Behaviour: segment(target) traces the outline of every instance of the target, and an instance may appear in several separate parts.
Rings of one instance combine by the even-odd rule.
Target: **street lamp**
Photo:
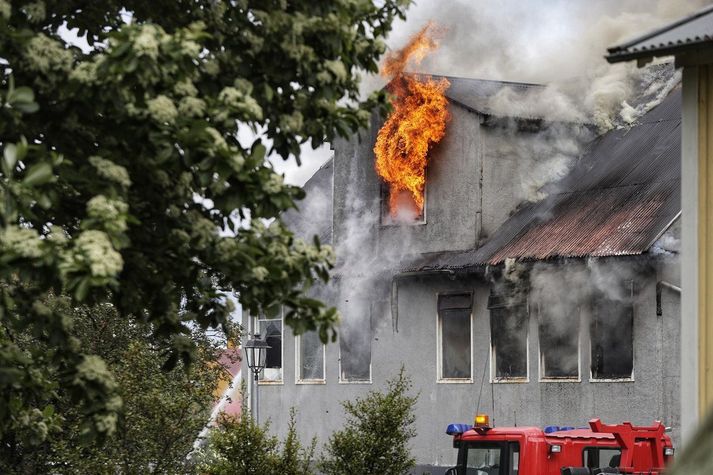
[[[271,348],[265,340],[261,339],[259,334],[255,334],[253,339],[250,339],[244,346],[244,355],[248,366],[254,375],[255,393],[255,406],[254,417],[257,425],[259,423],[259,413],[258,386],[259,374],[265,367],[266,356],[267,350]]]

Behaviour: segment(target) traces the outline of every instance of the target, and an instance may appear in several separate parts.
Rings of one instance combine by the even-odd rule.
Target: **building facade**
[[[424,213],[407,223],[394,223],[384,204],[388,193],[374,171],[373,146],[382,120],[375,115],[370,128],[354,138],[333,143],[334,157],[305,185],[307,196],[299,212],[284,217],[299,236],[317,235],[336,249],[337,263],[331,284],[312,290],[315,296],[340,309],[339,342],[323,345],[314,334],[294,336],[279,317],[255,317],[253,325],[272,347],[259,387],[261,422],[268,419],[279,434],[286,432],[289,408],[297,408],[297,427],[306,442],[316,435],[321,445],[345,422],[340,403],[379,389],[404,366],[418,394],[413,452],[419,466],[414,473],[441,473],[455,462],[455,451],[444,431],[449,422],[469,422],[477,411],[489,413],[494,425],[585,425],[590,418],[648,424],[657,419],[672,427],[675,441],[679,431],[680,276],[678,262],[680,199],[680,90],[676,90],[633,125],[598,136],[586,124],[554,122],[539,117],[515,116],[493,106],[492,97],[506,88],[524,98],[539,86],[449,77],[449,122],[444,140],[432,149],[427,174]]]

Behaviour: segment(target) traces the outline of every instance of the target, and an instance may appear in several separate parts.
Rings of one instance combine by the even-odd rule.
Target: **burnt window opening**
[[[438,349],[439,359],[438,380],[472,380],[471,316],[472,312],[472,293],[440,294],[438,300]]]
[[[372,337],[371,310],[369,303],[359,302],[345,305],[343,322],[339,332],[339,350],[340,382],[371,382],[371,341]]]
[[[630,379],[633,374],[633,282],[624,293],[629,295],[608,295],[598,294],[593,297],[590,330],[591,356],[591,379]]]
[[[297,337],[297,378],[298,382],[323,382],[325,379],[324,371],[325,353],[325,346],[321,341],[317,332],[313,331],[305,333]]]
[[[397,211],[396,215],[392,215],[390,210],[391,192],[389,185],[385,182],[381,182],[380,192],[381,204],[381,225],[388,225],[419,224],[426,224],[426,187],[424,187],[424,204],[422,209],[418,211],[418,206],[410,192],[403,190],[395,190],[396,195],[395,200],[397,207]]]
[[[579,307],[565,304],[563,300],[559,305],[538,303],[537,308],[539,324],[540,370],[541,379],[579,379]]]
[[[493,381],[523,381],[528,379],[528,310],[526,302],[509,295],[501,296],[491,293],[488,306],[490,313],[491,347],[492,354],[491,373]]]
[[[283,378],[282,365],[283,357],[282,352],[283,330],[283,322],[281,317],[278,319],[260,317],[258,320],[258,331],[260,335],[270,347],[266,352],[265,367],[260,373],[259,380],[265,382],[282,382]]]

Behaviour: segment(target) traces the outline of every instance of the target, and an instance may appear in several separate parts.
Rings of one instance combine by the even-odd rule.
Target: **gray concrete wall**
[[[337,371],[338,344],[327,345],[327,381],[322,385],[295,385],[294,339],[288,335],[284,344],[285,364],[285,383],[280,386],[261,386],[261,419],[270,418],[278,434],[285,433],[288,410],[292,405],[298,409],[298,427],[305,441],[314,436],[323,444],[333,431],[344,427],[344,419],[339,402],[361,396],[371,389],[384,389],[386,381],[397,373],[402,364],[414,381],[414,391],[418,393],[416,432],[412,447],[418,463],[425,466],[447,466],[454,463],[454,449],[444,431],[447,424],[453,422],[470,422],[480,401],[480,411],[491,414],[492,420],[497,426],[524,425],[563,425],[584,426],[591,417],[599,417],[608,422],[631,421],[638,424],[649,424],[657,418],[673,428],[673,440],[679,440],[679,337],[680,297],[674,292],[663,292],[663,316],[656,316],[656,282],[659,274],[672,278],[678,263],[674,260],[657,262],[647,275],[638,277],[634,311],[634,379],[626,382],[591,382],[589,374],[590,363],[588,313],[582,311],[580,329],[581,382],[539,382],[537,318],[531,315],[529,321],[529,383],[490,383],[489,353],[490,349],[489,312],[487,308],[489,284],[473,276],[454,280],[438,277],[405,279],[399,291],[399,332],[394,332],[390,326],[381,326],[374,335],[372,346],[372,384],[339,384]],[[469,383],[439,383],[436,376],[437,297],[440,292],[474,291],[473,324],[473,381]]]

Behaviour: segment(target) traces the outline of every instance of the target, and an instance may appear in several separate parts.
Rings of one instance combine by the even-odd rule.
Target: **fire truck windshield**
[[[519,462],[519,444],[516,442],[484,442],[468,442],[462,445],[460,450],[457,471],[458,475],[517,475]]]

